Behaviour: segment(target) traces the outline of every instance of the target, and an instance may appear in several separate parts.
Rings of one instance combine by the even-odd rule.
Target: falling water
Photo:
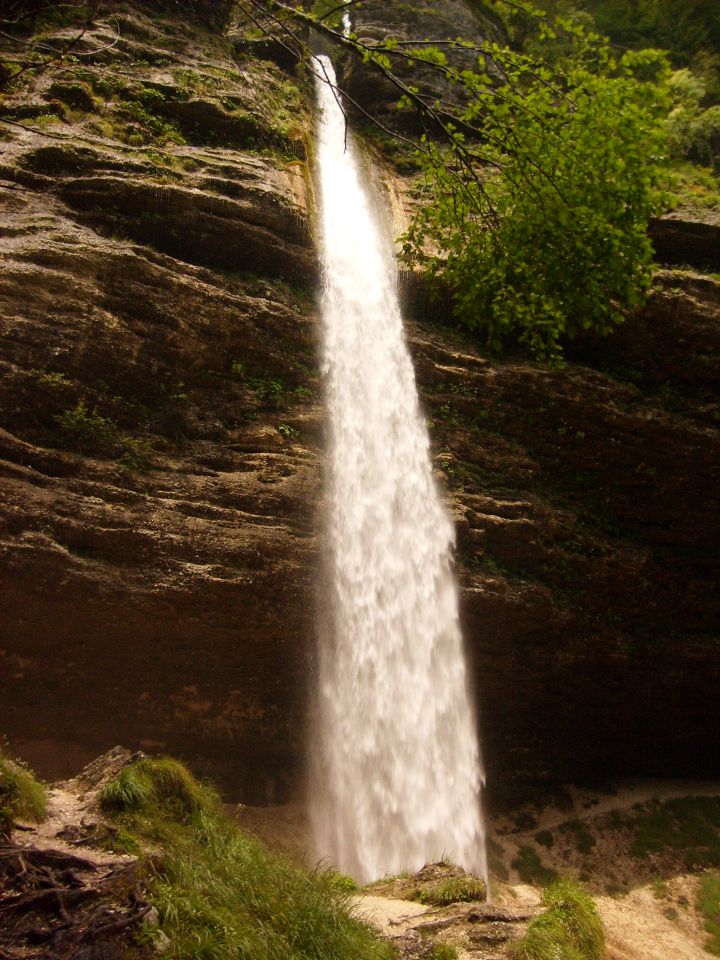
[[[482,775],[458,621],[457,593],[451,569],[452,527],[433,482],[427,432],[419,406],[411,360],[404,339],[392,250],[381,230],[351,142],[346,144],[345,117],[327,80],[334,81],[333,65],[324,57],[317,58],[320,122],[318,153],[322,209],[324,284],[323,300],[324,354],[331,435],[328,522],[333,599],[332,625],[319,647],[319,680],[311,809],[317,853],[364,882],[445,856],[484,876],[486,867],[479,794]]]

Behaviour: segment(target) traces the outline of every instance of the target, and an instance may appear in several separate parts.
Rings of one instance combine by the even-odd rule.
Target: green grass
[[[557,875],[554,870],[545,866],[538,854],[533,848],[525,845],[520,847],[518,855],[512,862],[512,866],[517,872],[523,882],[530,884],[549,885],[557,880]]]
[[[429,960],[457,960],[457,949],[453,945],[444,943],[436,943],[433,947],[431,952],[427,955]]]
[[[16,819],[27,819],[39,822],[45,815],[47,804],[47,797],[45,789],[26,768],[9,759],[0,752],[0,835],[7,831]]]
[[[720,956],[720,873],[707,873],[701,880],[697,896],[697,907],[704,919],[704,928],[708,936],[705,946],[707,952],[716,956]]]
[[[261,842],[242,833],[226,818],[216,794],[207,786],[197,783],[182,765],[170,759],[143,760],[128,766],[102,790],[101,805],[113,814],[125,835],[153,848],[146,862],[149,898],[160,914],[160,928],[172,944],[165,955],[176,960],[333,960],[392,960],[392,947],[351,915],[349,880],[332,870],[318,868],[310,872],[266,849]]]
[[[720,867],[720,797],[687,797],[674,799],[661,803],[657,801],[642,805],[632,821],[633,839],[630,852],[633,856],[641,858],[656,854],[671,852],[681,859],[683,865],[689,869]]]
[[[418,891],[417,898],[421,903],[439,906],[460,902],[485,901],[487,894],[485,883],[481,880],[471,875],[465,875],[456,877],[447,877],[431,883]]]
[[[545,912],[532,921],[525,936],[511,947],[511,957],[515,960],[600,960],[604,951],[604,935],[602,925],[593,900],[579,884],[568,880],[561,880],[549,887],[544,895]]]

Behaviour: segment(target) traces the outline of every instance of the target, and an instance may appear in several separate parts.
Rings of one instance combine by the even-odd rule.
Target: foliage
[[[319,869],[309,872],[297,865],[268,851],[259,841],[243,834],[228,821],[213,790],[194,781],[188,771],[174,760],[143,760],[128,766],[103,789],[102,801],[105,808],[115,813],[125,835],[132,835],[156,850],[148,862],[149,898],[159,911],[160,928],[171,941],[167,956],[197,960],[276,960],[282,956],[306,960],[390,960],[393,948],[351,915],[349,882],[335,871]]]
[[[522,845],[519,850],[518,856],[512,860],[511,866],[518,874],[524,883],[546,885],[557,881],[557,874],[553,869],[546,867],[535,850],[527,845]]]
[[[604,950],[604,935],[602,925],[593,900],[580,885],[568,880],[561,880],[549,887],[544,894],[545,912],[532,921],[525,936],[511,948],[511,956],[516,960],[599,960]]]
[[[658,46],[670,50],[678,61],[689,61],[699,50],[720,48],[720,8],[715,0],[585,0],[580,4],[592,14],[597,28],[610,36],[614,42],[623,47]]]
[[[482,880],[471,875],[463,875],[455,877],[445,877],[420,889],[417,898],[421,903],[440,906],[458,902],[485,901],[487,894],[485,884]]]
[[[37,822],[43,819],[47,805],[47,797],[45,789],[35,778],[29,770],[8,758],[0,751],[0,836],[8,830],[16,818],[27,818]]]
[[[703,104],[706,96],[706,86],[702,79],[686,68],[673,73],[670,79],[669,87],[673,102],[673,108],[668,117],[668,126],[671,150],[676,158],[690,160],[703,165],[720,169],[720,106],[714,105],[705,108]]]
[[[637,858],[668,852],[680,857],[688,869],[703,867],[720,867],[720,797],[686,797],[673,799],[661,803],[656,801],[640,806],[633,822],[633,840],[630,853]]]
[[[697,907],[704,919],[704,928],[708,936],[705,946],[705,951],[720,957],[720,874],[714,873],[709,873],[701,878],[697,896]]]
[[[450,148],[426,140],[424,203],[405,237],[404,254],[452,289],[458,319],[496,350],[518,341],[537,357],[558,361],[562,353],[561,341],[589,329],[606,335],[627,311],[641,305],[651,282],[652,249],[646,232],[649,217],[661,209],[662,85],[638,81],[634,72],[646,63],[629,54],[616,63],[603,46],[592,48],[604,64],[600,71],[579,60],[567,67],[562,82],[537,60],[512,57],[498,49],[493,58],[502,62],[507,82],[500,92],[478,73],[462,81],[473,97],[460,118],[483,138],[483,173],[468,168],[466,135],[456,130]]]

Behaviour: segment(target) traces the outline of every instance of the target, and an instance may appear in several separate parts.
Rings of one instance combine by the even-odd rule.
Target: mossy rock
[[[73,108],[87,112],[94,112],[97,108],[97,104],[90,86],[82,82],[64,82],[56,81],[51,85],[46,94],[46,99],[52,101],[57,100]]]

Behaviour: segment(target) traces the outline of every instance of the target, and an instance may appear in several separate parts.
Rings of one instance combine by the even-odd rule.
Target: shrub
[[[545,912],[532,921],[525,936],[510,949],[513,960],[600,960],[604,950],[604,931],[593,900],[580,885],[568,880],[561,880],[549,887],[544,895]]]
[[[652,276],[652,249],[647,233],[648,219],[661,211],[666,104],[663,85],[643,82],[642,75],[652,63],[662,74],[662,57],[651,51],[625,54],[618,62],[600,45],[593,63],[581,51],[564,65],[560,81],[544,63],[517,59],[505,49],[492,51],[507,80],[501,94],[485,74],[462,71],[458,80],[469,106],[457,117],[483,146],[480,150],[455,128],[450,149],[425,141],[422,159],[425,182],[418,211],[402,243],[405,258],[427,269],[432,278],[451,290],[456,319],[497,351],[519,343],[537,358],[560,361],[563,343],[589,329],[604,336],[645,300]]]

